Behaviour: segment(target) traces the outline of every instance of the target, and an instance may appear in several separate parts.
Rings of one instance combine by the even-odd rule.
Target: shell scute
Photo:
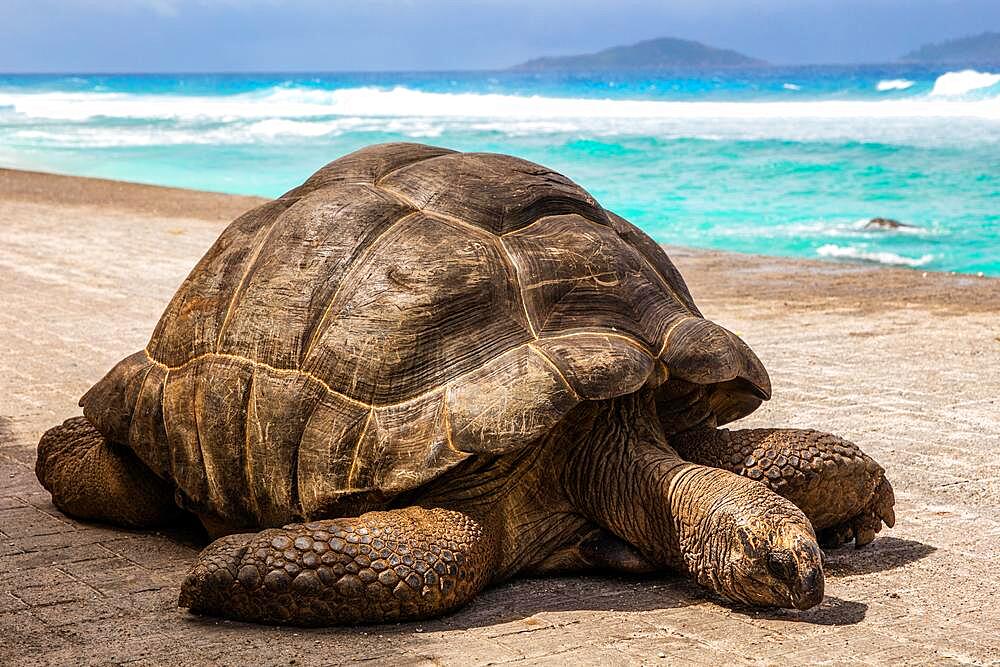
[[[158,322],[147,348],[152,358],[168,366],[179,366],[194,357],[216,351],[218,335],[232,303],[233,293],[242,282],[242,277],[252,264],[253,255],[263,237],[270,231],[272,223],[297,200],[274,200],[245,213],[227,227],[181,285]]]
[[[448,388],[447,405],[452,446],[457,450],[471,453],[502,452],[529,444],[546,433],[581,400],[550,360],[529,345],[523,345],[499,356]]]
[[[226,318],[219,324],[216,351],[250,358],[278,368],[298,368],[313,335],[323,324],[324,307],[342,285],[340,277],[377,238],[412,210],[397,200],[369,186],[346,185],[316,191],[288,208],[275,218],[267,234],[258,241],[258,247],[239,284],[232,292]]]
[[[398,194],[424,211],[462,220],[498,235],[518,230],[543,216],[576,213],[606,224],[607,218],[603,210],[585,190],[564,176],[536,164],[512,156],[484,153],[454,153],[419,162],[393,172],[379,182],[379,186]]]
[[[625,242],[641,254],[662,280],[663,286],[683,303],[685,307],[695,315],[701,318],[701,313],[696,305],[682,276],[668,256],[659,245],[634,225],[615,213],[607,211],[610,225]]]
[[[390,496],[419,486],[467,457],[467,453],[456,451],[451,447],[448,430],[444,387],[428,394],[400,404],[374,408],[368,426],[358,444],[351,476],[344,488],[378,492]]]
[[[600,225],[578,215],[572,214],[541,218],[531,225],[504,237],[503,241],[518,268],[518,274],[528,313],[541,336],[570,330],[599,328],[612,329],[634,338],[655,351],[660,347],[666,331],[677,319],[692,315],[688,309],[663,288],[657,275],[637,251],[622,240],[611,228]]]
[[[378,406],[408,400],[471,370],[511,348],[531,339],[514,279],[494,238],[418,212],[399,222],[370,247],[365,260],[353,264],[340,279],[341,288],[326,307],[327,316],[304,360],[302,369],[323,379],[328,385],[360,401]]]
[[[372,408],[335,393],[325,392],[316,405],[304,429],[299,449],[297,476],[298,491],[304,517],[316,517],[329,516],[349,487],[345,481],[349,478],[358,444],[368,425]]]
[[[235,359],[212,359],[203,357],[167,373],[163,396],[164,426],[170,448],[171,476],[182,490],[186,506],[195,511],[211,508],[243,525],[251,525],[252,517],[245,511],[242,491],[246,485],[244,458],[245,428],[249,425],[245,409],[252,371],[248,363]]]
[[[603,400],[633,393],[642,387],[653,375],[658,361],[634,341],[620,335],[606,332],[581,332],[569,335],[539,340],[536,344],[559,369],[562,375],[580,397],[589,400]]]
[[[750,384],[763,400],[770,397],[770,383],[767,373],[759,359],[739,337],[712,321],[694,317],[681,320],[670,332],[665,342],[661,358],[670,370],[671,376],[700,385],[712,385],[735,380],[742,380]]]
[[[162,477],[169,477],[170,466],[170,450],[161,444],[168,442],[163,417],[163,393],[167,371],[164,366],[151,362],[146,357],[146,362],[150,365],[135,403],[127,436],[116,441],[130,443],[134,452],[153,472]]]
[[[261,525],[282,525],[302,518],[298,484],[298,462],[303,434],[315,408],[327,393],[326,389],[312,378],[295,372],[281,372],[259,365],[254,368],[252,386],[246,411],[247,483],[246,488],[251,499],[251,506]]]
[[[95,427],[108,437],[118,442],[126,442],[135,406],[147,375],[153,364],[143,350],[127,357],[114,366],[101,381],[96,384],[81,397],[79,404],[83,409],[84,415]]]

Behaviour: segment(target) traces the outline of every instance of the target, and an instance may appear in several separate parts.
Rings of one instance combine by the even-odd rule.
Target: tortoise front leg
[[[882,467],[852,443],[836,436],[818,431],[793,429],[753,429],[737,430],[702,428],[671,436],[670,443],[681,456],[692,462],[725,469],[761,482],[793,502],[805,513],[825,546],[834,546],[854,540],[858,547],[870,543],[884,523],[891,528],[895,523],[893,491]]]
[[[245,621],[313,626],[426,619],[435,617],[465,604],[489,583],[496,566],[498,543],[495,534],[475,518],[457,511],[410,507],[398,510],[371,512],[356,518],[325,520],[221,538],[207,547],[182,585],[179,604],[196,613],[222,616]]]

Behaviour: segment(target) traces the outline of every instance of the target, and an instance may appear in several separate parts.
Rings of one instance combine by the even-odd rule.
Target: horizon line
[[[696,65],[681,65],[665,67],[620,67],[599,69],[577,68],[556,68],[543,70],[521,69],[519,65],[501,68],[429,69],[270,69],[166,70],[150,70],[146,71],[109,69],[105,70],[0,70],[0,76],[84,76],[107,75],[130,76],[155,75],[319,75],[376,74],[451,74],[492,73],[515,74],[590,73],[688,71],[726,71],[820,67],[862,67],[907,66],[932,68],[951,67],[1000,67],[1000,61],[974,61],[932,62],[896,60],[892,61],[851,62],[781,63],[762,62],[757,64],[704,66]]]

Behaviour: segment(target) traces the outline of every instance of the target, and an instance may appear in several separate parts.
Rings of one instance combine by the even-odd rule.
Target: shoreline
[[[696,258],[709,271],[724,270],[742,273],[754,287],[731,295],[749,298],[795,298],[797,292],[781,273],[799,270],[824,276],[825,298],[857,300],[861,307],[893,303],[905,306],[920,303],[947,308],[988,310],[1000,302],[1000,277],[889,266],[862,261],[856,262],[755,254],[660,243],[670,257],[681,265]],[[109,207],[152,216],[191,218],[228,223],[250,208],[268,202],[268,198],[81,176],[0,167],[0,200],[71,206]],[[702,285],[712,297],[725,295],[712,288],[716,282],[709,280]],[[679,265],[693,292],[702,283],[696,275],[692,280]],[[810,289],[817,288],[817,280],[807,281]]]
[[[43,204],[55,204],[67,206],[83,206],[110,207],[144,214],[174,217],[188,217],[229,222],[243,212],[268,200],[264,198],[107,179],[13,168],[0,167],[0,199]]]
[[[78,398],[123,357],[143,348],[171,295],[228,222],[259,199],[84,178],[2,170],[0,185],[0,480],[0,656],[15,656],[25,664],[126,663],[142,658],[151,664],[268,663],[384,662],[472,665],[505,663],[650,664],[662,656],[704,664],[787,664],[888,662],[985,665],[1000,654],[1000,581],[995,574],[1000,555],[1000,483],[996,464],[1000,443],[1000,279],[667,247],[704,315],[741,336],[765,363],[774,389],[772,399],[730,428],[788,427],[824,429],[855,442],[885,468],[896,494],[896,525],[865,548],[826,552],[826,600],[805,612],[752,609],[728,603],[667,572],[641,578],[599,574],[518,580],[488,590],[468,606],[440,619],[374,627],[317,629],[256,626],[195,617],[176,608],[179,586],[205,541],[191,530],[137,531],[71,520],[56,509],[34,475],[36,445],[43,431],[80,412]]]

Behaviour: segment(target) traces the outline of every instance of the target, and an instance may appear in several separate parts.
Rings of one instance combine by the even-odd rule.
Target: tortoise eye
[[[780,580],[785,581],[790,581],[796,579],[798,575],[796,563],[791,553],[783,550],[769,552],[766,558],[766,567],[771,574]]]

